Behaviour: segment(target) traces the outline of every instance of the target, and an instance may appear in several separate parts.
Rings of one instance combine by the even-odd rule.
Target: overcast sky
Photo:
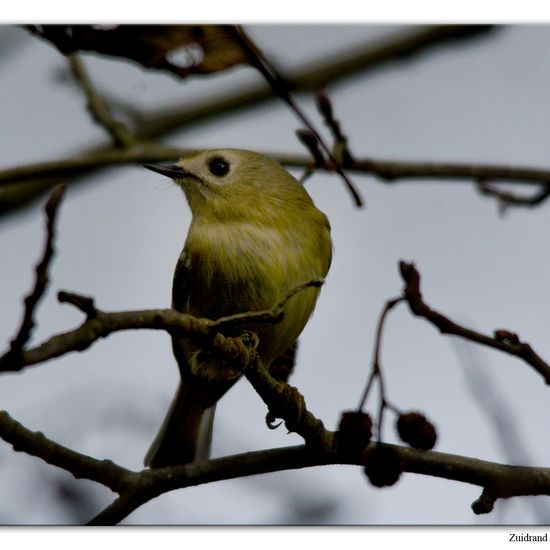
[[[443,181],[384,184],[371,177],[352,175],[368,206],[357,210],[336,176],[314,175],[306,187],[333,227],[334,260],[314,316],[303,334],[297,370],[292,381],[304,395],[311,411],[333,430],[343,409],[355,408],[368,374],[376,321],[383,304],[402,290],[397,268],[399,259],[414,260],[422,275],[424,296],[428,304],[483,332],[502,327],[515,331],[544,357],[549,357],[549,207],[511,210],[500,216],[496,201],[479,195],[471,183]],[[356,155],[390,159],[496,163],[548,168],[550,133],[550,27],[513,26],[466,44],[445,48],[329,88],[335,111]],[[191,218],[182,193],[168,181],[137,166],[112,169],[68,189],[60,214],[57,250],[49,293],[40,308],[34,343],[74,326],[83,319],[72,307],[56,303],[55,293],[61,288],[93,296],[99,308],[110,310],[168,306],[173,269]],[[547,435],[548,389],[537,374],[521,362],[481,347],[459,345],[401,307],[389,318],[382,355],[390,400],[403,409],[422,409],[437,425],[439,437],[436,450],[500,462],[548,465],[550,453]],[[295,521],[332,524],[452,524],[541,523],[550,521],[550,504],[542,497],[499,502],[491,515],[474,516],[469,506],[481,493],[478,487],[409,474],[391,489],[371,488],[357,466],[331,466],[221,482],[163,495],[132,514],[124,523],[229,524],[283,524]],[[166,334],[152,332],[118,333],[81,354],[73,354],[22,373],[2,375],[0,406],[26,426],[76,450],[138,470],[176,388],[178,375]],[[79,91],[68,82],[65,61],[54,48],[16,28],[1,27],[0,156],[1,168],[68,155],[105,139],[104,132],[90,120]],[[0,445],[0,523],[73,523],[86,521],[112,500],[112,493]],[[118,98],[143,109],[181,104],[260,80],[251,69],[239,68],[224,75],[183,82],[159,73],[149,73],[126,63],[85,55],[90,74],[107,97]],[[232,147],[301,154],[302,148],[293,133],[300,124],[282,103],[276,102],[173,135],[166,142],[188,148]],[[14,333],[44,237],[41,204],[0,221],[2,268],[0,332],[5,346]],[[284,70],[397,30],[397,26],[247,26],[253,38]],[[265,405],[243,380],[219,404],[213,450],[215,456],[300,443],[300,437],[264,426]],[[322,124],[307,97],[299,100],[321,130]],[[509,438],[502,440],[492,416],[495,408]],[[392,422],[385,424],[385,440],[396,441]]]

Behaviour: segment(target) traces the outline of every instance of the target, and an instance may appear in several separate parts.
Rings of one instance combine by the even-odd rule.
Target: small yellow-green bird
[[[276,161],[255,152],[235,149],[206,150],[184,158],[171,166],[149,165],[145,167],[171,178],[183,189],[192,213],[192,220],[184,247],[176,265],[172,293],[172,305],[176,310],[198,317],[214,319],[237,313],[270,309],[296,285],[315,279],[324,278],[330,266],[332,252],[329,221],[317,208],[303,186]],[[145,464],[153,468],[183,464],[207,458],[210,442],[214,406],[233,383],[216,379],[216,369],[224,369],[223,360],[199,348],[187,338],[172,338],[173,351],[180,369],[181,382],[161,429],[145,457]],[[248,328],[259,336],[258,352],[266,367],[292,347],[312,314],[319,290],[312,287],[299,292],[286,302],[283,319],[277,324],[257,324],[239,328],[235,335]]]

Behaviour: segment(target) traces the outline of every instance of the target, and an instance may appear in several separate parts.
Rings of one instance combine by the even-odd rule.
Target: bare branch
[[[274,417],[283,419],[289,432],[294,432],[302,436],[308,445],[327,452],[333,447],[333,434],[325,429],[323,423],[307,410],[304,398],[296,388],[274,378],[256,355],[255,360],[251,361],[244,369],[245,376],[268,407],[270,414]]]
[[[491,195],[506,199],[508,205],[525,203],[525,206],[535,206],[542,203],[550,193],[550,170],[546,170],[517,166],[446,163],[405,162],[394,160],[383,160],[351,158],[346,165],[346,170],[376,177],[393,184],[398,180],[446,180],[463,181],[479,185],[479,180],[508,182],[519,185],[540,185],[542,189],[536,196],[524,199],[508,194],[504,197],[491,190]],[[39,180],[44,181],[56,178],[65,179],[84,175],[92,171],[119,165],[130,165],[173,160],[195,152],[194,150],[139,143],[126,150],[110,149],[96,152],[86,156],[63,158],[53,161],[26,165],[0,170],[0,187],[21,183],[32,186]],[[262,154],[272,157],[288,167],[311,168],[311,158],[306,155],[283,154],[265,151]],[[325,163],[315,170],[332,171],[332,167]],[[488,183],[483,188],[487,193]],[[20,191],[25,194],[24,187]]]
[[[375,41],[370,40],[332,56],[325,56],[317,61],[309,62],[287,76],[293,92],[314,91],[358,74],[377,70],[392,62],[408,60],[424,52],[462,40],[466,41],[484,36],[496,27],[480,25],[437,25],[410,31],[401,31],[389,37]],[[201,104],[183,108],[176,106],[143,116],[134,130],[134,135],[138,141],[154,140],[181,128],[190,129],[195,125],[240,110],[249,109],[276,98],[272,89],[263,84],[206,101]],[[26,177],[21,177],[19,168],[0,171],[0,184],[26,179],[26,187],[14,186],[3,190],[0,202],[0,214],[9,212],[24,205],[46,191],[57,182],[40,172],[33,174],[26,170]],[[99,157],[113,153],[113,147],[109,145],[92,148],[73,155],[85,160],[84,165],[65,173],[64,177],[71,178],[81,177],[91,171],[105,168]],[[310,160],[302,158],[299,163],[290,161],[291,166],[307,166]],[[140,158],[137,162],[152,162],[168,158]],[[116,164],[126,163],[119,158]]]
[[[525,184],[539,184],[550,187],[550,171],[525,167],[507,165],[498,165],[420,162],[405,162],[393,160],[355,159],[347,169],[355,170],[378,177],[383,180],[393,183],[396,180],[423,179],[441,179],[480,181],[498,181]]]
[[[367,40],[363,43],[332,55],[325,55],[317,60],[311,61],[285,75],[292,93],[315,91],[360,74],[366,74],[384,68],[390,63],[412,60],[416,56],[430,51],[434,48],[452,45],[457,41],[468,41],[485,36],[499,27],[480,25],[436,25],[418,29],[401,31],[384,38],[376,40]],[[137,133],[140,139],[153,139],[181,127],[188,128],[195,124],[211,119],[215,119],[227,113],[256,107],[268,101],[273,101],[276,97],[272,88],[263,84],[249,87],[244,91],[240,91],[207,101],[202,104],[184,108],[171,108],[151,114],[144,122]]]
[[[493,503],[499,498],[507,498],[515,496],[538,495],[550,495],[550,468],[543,468],[507,465],[466,457],[432,451],[426,452],[404,447],[392,446],[396,449],[403,462],[404,471],[473,484],[484,488],[483,493],[491,499]],[[474,502],[473,507],[475,514],[491,512],[490,508],[476,508]]]
[[[346,167],[352,163],[352,156],[349,150],[347,137],[343,133],[339,121],[334,118],[332,105],[329,97],[326,91],[322,90],[317,93],[316,98],[317,107],[323,118],[326,125],[329,129],[333,137],[334,142],[333,149],[333,155],[341,166]]]
[[[300,129],[296,131],[296,134],[301,143],[306,147],[311,154],[313,158],[314,162],[313,166],[316,168],[322,168],[325,166],[326,162],[322,152],[319,147],[319,141],[314,133],[307,129]]]
[[[380,315],[377,326],[373,356],[371,371],[364,391],[359,402],[358,411],[362,411],[375,380],[377,380],[379,385],[379,408],[377,420],[377,430],[378,428],[377,439],[379,443],[382,439],[383,413],[385,408],[390,405],[387,398],[383,373],[381,366],[381,348],[383,331],[388,314],[405,298],[399,297],[387,301]]]
[[[40,432],[32,432],[15,420],[5,411],[0,411],[0,437],[12,445],[15,451],[22,452],[40,458],[49,464],[59,467],[69,472],[77,479],[85,478],[102,484],[116,492],[125,491],[132,480],[133,472],[119,466],[108,460],[98,460],[69,449],[47,438]]]
[[[498,498],[531,495],[550,495],[550,469],[520,466],[510,466],[466,457],[431,451],[427,452],[394,445],[371,443],[362,456],[340,453],[334,443],[334,434],[325,430],[321,422],[306,410],[303,400],[296,390],[271,378],[259,361],[253,361],[245,370],[245,374],[269,406],[275,406],[292,430],[302,434],[308,445],[255,452],[181,466],[132,472],[108,461],[100,461],[75,452],[23,427],[4,412],[0,412],[0,437],[13,445],[15,450],[23,451],[70,472],[76,477],[89,479],[105,485],[122,496],[92,520],[90,524],[116,524],[147,501],[169,491],[216,481],[264,473],[329,464],[349,464],[364,465],[368,453],[381,446],[391,449],[397,456],[403,471],[474,484],[483,488],[482,496],[472,506],[475,513],[488,513]]]
[[[187,465],[146,470],[139,473],[131,492],[129,490],[89,522],[90,525],[113,525],[119,522],[144,503],[166,492],[223,480],[301,468],[331,463],[328,455],[324,455],[318,452],[312,452],[303,445],[284,448],[257,451],[201,462],[192,463]]]
[[[352,457],[348,454],[339,454],[334,447],[327,453],[318,448],[314,449],[304,445],[252,452],[181,466],[147,470],[137,473],[131,490],[125,493],[89,523],[96,525],[111,525],[119,522],[144,503],[166,492],[212,482],[268,473],[325,465],[344,464],[362,466],[368,453],[378,446],[390,449],[395,452],[405,472],[413,473],[471,484],[483,488],[484,502],[517,496],[536,495],[550,495],[550,468],[544,468],[506,465],[457,455],[432,451],[421,451],[397,445],[378,443],[371,443],[362,457]],[[490,507],[479,507],[475,502],[472,506],[475,513],[489,513]]]
[[[531,208],[535,207],[543,203],[550,195],[550,186],[544,186],[537,192],[529,196],[518,195],[509,191],[505,191],[487,183],[487,182],[481,179],[478,183],[479,192],[485,195],[494,197],[498,199],[501,213],[504,213],[507,208],[511,206],[521,206]]]
[[[133,472],[106,460],[97,460],[66,448],[48,439],[41,433],[32,432],[14,420],[5,412],[0,412],[0,437],[12,445],[15,449],[40,458],[48,463],[67,470],[77,478],[89,479],[100,483],[121,494],[121,498],[96,517],[91,523],[98,524],[116,524],[138,507],[149,500],[169,491],[216,481],[264,473],[331,464],[364,464],[365,456],[352,456],[348,453],[340,454],[332,443],[334,433],[327,431],[323,441],[304,434],[310,445],[253,452],[181,466]],[[372,443],[365,452],[369,453],[378,444],[396,451],[404,471],[483,486],[484,502],[515,496],[536,495],[550,495],[550,468],[512,466],[444,453],[419,451],[414,449],[388,444]],[[323,425],[306,411],[299,425],[302,433]],[[490,507],[474,505],[474,512],[485,513],[490,511]],[[265,373],[256,370],[257,365],[248,372],[263,378]],[[267,379],[267,393],[272,394],[272,380]],[[265,383],[254,380],[255,388]]]
[[[141,492],[133,490],[122,494],[117,498],[108,506],[93,518],[89,521],[87,525],[94,526],[113,526],[118,524],[138,508],[153,498],[143,491]]]
[[[324,55],[317,60],[309,61],[286,75],[292,92],[316,91],[354,76],[360,73],[364,74],[382,69],[391,63],[409,61],[436,48],[455,46],[456,42],[477,40],[497,31],[499,27],[488,25],[432,25],[393,33],[388,36],[374,40],[369,40],[331,55]],[[188,128],[193,125],[241,109],[255,108],[262,103],[276,99],[274,90],[262,83],[255,86],[247,86],[247,90],[239,91],[206,101],[201,104],[183,108],[179,105],[157,111],[144,117],[144,121],[136,133],[137,139],[153,139],[183,127]]]
[[[235,314],[220,318],[212,322],[212,328],[221,331],[234,324],[253,321],[256,322],[270,322],[275,323],[280,321],[283,315],[283,309],[288,300],[298,293],[310,287],[321,287],[324,283],[324,279],[319,278],[307,281],[297,285],[289,290],[271,309],[257,312],[247,312]]]
[[[107,106],[95,88],[86,70],[83,62],[77,54],[68,55],[68,61],[73,75],[83,91],[88,101],[88,109],[94,120],[104,127],[112,138],[114,143],[117,147],[126,148],[130,146],[134,143],[135,139],[123,123],[115,119]]]
[[[88,297],[62,291],[58,295],[59,302],[72,304],[85,313],[87,319],[76,329],[55,335],[34,348],[22,351],[19,357],[19,361],[14,363],[9,351],[0,358],[0,372],[12,371],[47,361],[61,356],[69,352],[85,350],[98,340],[118,331],[142,329],[163,330],[179,336],[184,335],[192,338],[217,337],[211,342],[217,347],[231,354],[235,353],[233,339],[222,337],[219,332],[231,326],[262,322],[274,323],[281,319],[283,306],[293,295],[309,287],[322,285],[323,279],[316,279],[298,285],[292,289],[277,303],[271,309],[257,312],[249,312],[223,317],[217,320],[201,319],[170,309],[159,309],[118,312],[105,312],[96,308],[92,299]]]
[[[191,316],[182,314],[172,309],[151,310],[106,313],[96,309],[96,316],[87,319],[76,329],[55,335],[36,347],[23,351],[20,364],[15,368],[8,355],[0,356],[0,371],[6,372],[41,363],[61,356],[69,352],[85,350],[98,340],[118,331],[133,329],[155,329],[178,333],[184,333],[189,336],[209,333],[210,326],[208,320],[197,319]]]
[[[291,109],[305,126],[314,136],[331,161],[333,170],[340,176],[353,198],[355,205],[359,207],[363,206],[363,201],[360,195],[351,181],[347,176],[339,162],[334,156],[332,152],[305,113],[298,105],[293,98],[290,92],[290,86],[271,62],[247,35],[241,27],[235,27],[235,38],[240,41],[242,47],[247,54],[253,66],[255,66],[264,77],[274,91]]]
[[[436,327],[442,334],[451,334],[504,352],[522,359],[534,368],[544,379],[546,383],[550,385],[550,365],[539,356],[528,343],[522,342],[516,334],[507,330],[496,330],[492,337],[478,332],[458,324],[442,314],[430,308],[423,300],[420,288],[420,275],[414,265],[401,261],[400,266],[400,271],[405,284],[403,294],[409,305],[411,312],[415,315],[425,319]]]
[[[168,160],[172,160],[193,152],[195,150],[159,146],[152,144],[145,144],[139,143],[128,149],[123,150],[117,149],[108,149],[100,150],[88,155],[63,158],[55,160],[21,166],[0,170],[0,186],[5,186],[21,182],[27,182],[31,185],[38,180],[67,179],[83,175],[91,171],[102,169],[119,165],[138,164]]]
[[[55,226],[58,209],[64,193],[64,186],[57,186],[52,192],[45,206],[46,220],[46,234],[45,245],[42,258],[35,268],[35,279],[34,286],[31,292],[24,300],[25,305],[23,319],[19,331],[10,344],[10,348],[4,357],[6,362],[12,364],[15,371],[20,368],[23,349],[31,337],[35,324],[34,317],[35,311],[48,286],[49,281],[48,270],[54,254]]]

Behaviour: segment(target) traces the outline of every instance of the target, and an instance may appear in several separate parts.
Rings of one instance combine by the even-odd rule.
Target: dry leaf
[[[82,50],[131,59],[146,67],[167,70],[183,78],[191,74],[206,74],[221,71],[239,64],[249,64],[249,59],[242,47],[238,28],[231,25],[132,25],[104,26],[80,25],[74,26],[52,25],[30,27],[31,31],[54,44],[62,53],[69,54]]]

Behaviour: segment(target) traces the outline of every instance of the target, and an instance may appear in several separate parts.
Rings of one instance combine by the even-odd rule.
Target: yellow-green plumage
[[[330,228],[325,215],[316,208],[304,188],[274,160],[250,151],[227,149],[202,152],[181,160],[169,173],[184,190],[193,215],[187,238],[175,272],[173,290],[173,307],[186,313],[212,319],[236,313],[270,308],[298,284],[326,276],[331,260]],[[174,352],[180,368],[182,383],[163,427],[146,458],[146,463],[154,467],[189,462],[196,458],[197,440],[200,436],[199,424],[205,410],[213,405],[231,385],[226,384],[219,387],[204,373],[222,369],[224,364],[204,365],[206,361],[216,361],[209,355],[202,356],[195,346],[185,339],[173,340]],[[267,365],[293,345],[313,312],[318,293],[318,288],[307,288],[294,296],[286,303],[283,320],[276,324],[259,324],[238,328],[252,330],[258,334],[260,341],[258,349],[263,362]]]

